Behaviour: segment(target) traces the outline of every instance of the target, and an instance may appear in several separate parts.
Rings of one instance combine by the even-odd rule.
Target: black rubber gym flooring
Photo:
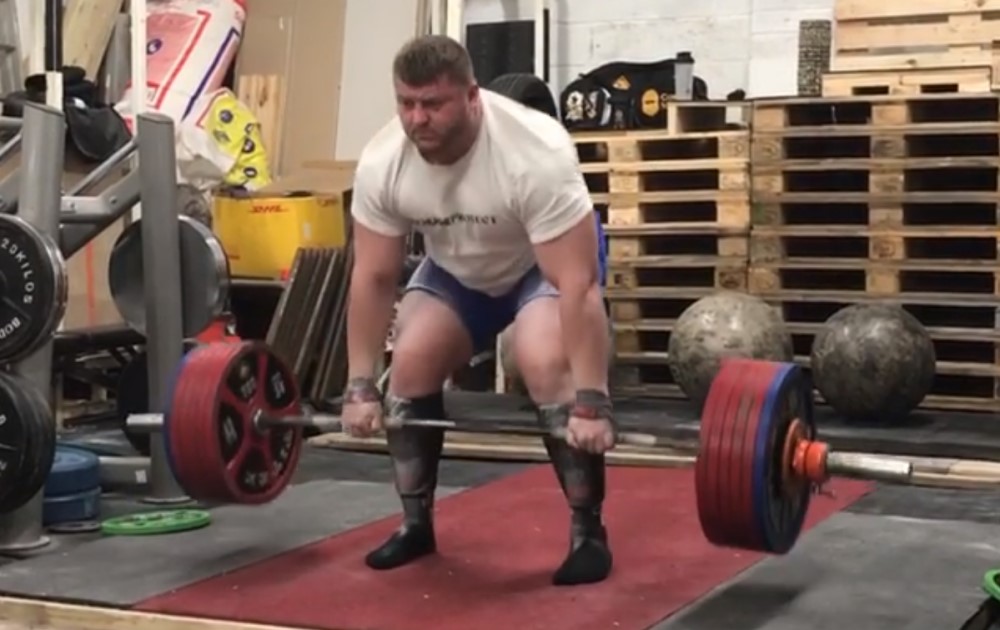
[[[743,629],[957,630],[983,599],[979,584],[985,570],[1000,566],[1000,491],[941,490],[883,485],[842,513],[834,515],[806,534],[788,556],[766,559],[658,625],[656,629],[716,630]],[[140,538],[102,538],[98,535],[60,536],[48,550],[31,559],[6,563],[0,570],[0,591],[23,596],[42,596],[123,606],[259,560],[398,512],[388,457],[314,448],[306,451],[293,486],[273,504],[261,507],[224,506],[213,509],[214,522],[208,529],[175,536]],[[978,431],[962,430],[963,415],[928,416],[919,428],[892,429],[895,445],[913,443],[937,453],[955,454],[962,441],[974,442],[978,453],[1000,449],[981,428],[997,419],[974,416]],[[523,470],[526,465],[445,460],[440,469],[441,496]],[[103,517],[150,508],[126,494],[106,494]],[[649,412],[626,416],[626,424],[647,427],[666,418]],[[112,430],[88,437],[118,443],[126,453],[125,441]],[[841,440],[855,440],[855,448],[871,437],[844,429]]]

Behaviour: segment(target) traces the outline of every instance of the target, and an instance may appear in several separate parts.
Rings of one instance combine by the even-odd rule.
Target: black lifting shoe
[[[381,545],[366,556],[365,561],[368,567],[375,570],[388,570],[402,566],[422,557],[436,552],[436,542],[429,508],[420,505],[417,509],[410,506],[409,513],[419,512],[414,516],[407,515],[401,528],[396,531]],[[404,504],[417,502],[417,499],[405,498]]]
[[[613,565],[613,558],[608,543],[607,532],[601,520],[601,516],[599,510],[574,508],[572,518],[569,553],[552,577],[552,584],[559,586],[577,585],[601,582],[608,577]]]

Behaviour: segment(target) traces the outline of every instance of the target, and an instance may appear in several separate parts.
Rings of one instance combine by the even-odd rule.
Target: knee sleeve
[[[419,427],[404,427],[386,430],[388,448],[393,462],[396,488],[401,497],[431,495],[437,484],[438,463],[443,449],[444,430],[439,428]],[[406,419],[445,419],[443,393],[438,392],[425,396],[409,399],[387,396],[386,422],[391,424],[391,418]]]
[[[544,437],[543,441],[566,499],[572,508],[583,509],[597,509],[603,502],[605,495],[605,456],[588,453],[570,447],[563,438]],[[544,429],[565,428],[569,419],[569,407],[565,405],[537,407],[538,424]]]

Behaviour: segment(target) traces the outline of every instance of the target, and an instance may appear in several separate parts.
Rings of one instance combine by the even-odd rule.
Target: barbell
[[[698,514],[704,534],[713,544],[781,554],[787,552],[798,538],[814,489],[834,475],[906,483],[913,472],[909,462],[875,456],[833,452],[815,436],[810,387],[802,369],[794,364],[726,358],[712,386],[701,418],[700,447],[695,466]],[[165,414],[134,414],[126,420],[131,431],[162,431],[170,467],[184,491],[197,500],[220,503],[261,504],[275,499],[289,485],[301,454],[304,428],[327,432],[342,430],[339,416],[304,411],[292,370],[261,341],[208,343],[187,353],[172,376]],[[431,427],[467,432],[507,432],[530,436],[565,436],[562,429],[550,431],[538,427],[438,418],[401,420],[400,425]],[[681,447],[677,442],[654,434],[624,431],[617,433],[616,443],[652,447]]]

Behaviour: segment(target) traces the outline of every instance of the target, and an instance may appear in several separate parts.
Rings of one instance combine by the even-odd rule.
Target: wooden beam
[[[0,627],[4,630],[197,630],[297,630],[292,628],[170,615],[138,612],[107,607],[76,605],[48,601],[17,598],[0,597]]]
[[[123,0],[67,0],[63,21],[63,57],[64,65],[82,67],[86,72],[87,78],[95,81],[110,42],[114,28],[123,4]]]

